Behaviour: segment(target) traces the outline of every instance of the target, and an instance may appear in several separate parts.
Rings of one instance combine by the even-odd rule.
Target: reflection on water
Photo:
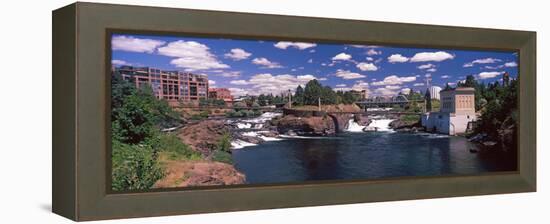
[[[390,133],[342,133],[335,137],[308,139],[297,138],[280,141],[266,142],[256,146],[248,147],[234,151],[233,157],[236,168],[246,175],[248,183],[269,183],[298,182],[307,180],[370,179],[387,177],[424,176],[462,174],[475,174],[496,171],[515,171],[516,164],[514,159],[495,153],[486,153],[476,154],[470,153],[469,149],[477,147],[462,137],[451,137],[442,135]]]

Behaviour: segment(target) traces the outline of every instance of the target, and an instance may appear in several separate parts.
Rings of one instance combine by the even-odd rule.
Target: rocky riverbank
[[[165,176],[161,179],[157,181],[153,187],[156,188],[184,187],[199,186],[226,185],[239,184],[245,183],[245,175],[236,170],[232,165],[220,162],[204,161],[171,161],[166,164]]]
[[[517,125],[510,116],[502,124],[496,131],[496,134],[492,136],[488,134],[481,132],[475,132],[467,136],[469,141],[477,143],[483,146],[483,149],[490,150],[499,150],[505,152],[517,153]]]
[[[231,151],[230,146],[223,146],[226,136],[232,136],[234,132],[233,127],[221,120],[205,120],[194,123],[190,123],[176,132],[179,139],[193,150],[201,154],[202,159],[195,161],[188,161],[174,160],[164,161],[165,173],[164,177],[155,183],[154,187],[160,188],[169,187],[182,187],[197,186],[220,185],[241,184],[246,182],[245,175],[239,172],[231,163]]]
[[[389,123],[390,128],[391,128],[396,131],[401,132],[410,132],[415,133],[421,131],[425,130],[424,129],[421,124],[420,120],[417,120],[403,119],[403,117],[396,117],[398,118]]]

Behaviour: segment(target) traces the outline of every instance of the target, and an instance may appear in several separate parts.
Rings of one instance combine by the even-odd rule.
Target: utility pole
[[[289,94],[289,99],[288,97],[289,104],[289,108],[292,108],[292,94],[290,89],[288,90]]]
[[[321,111],[321,100],[319,96],[318,101],[318,110]]]

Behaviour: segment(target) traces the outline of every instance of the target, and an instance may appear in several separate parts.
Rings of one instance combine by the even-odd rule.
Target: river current
[[[246,175],[247,183],[254,184],[281,183],[301,182],[311,180],[374,179],[380,178],[416,176],[463,175],[476,174],[499,171],[515,171],[516,163],[510,159],[503,158],[500,154],[495,152],[483,153],[471,153],[469,149],[477,149],[477,146],[470,142],[466,138],[436,134],[422,133],[402,133],[393,131],[388,125],[392,120],[380,118],[375,120],[369,125],[371,129],[376,128],[377,132],[363,132],[364,127],[350,120],[347,131],[334,136],[326,137],[283,136],[276,138],[264,138],[265,142],[256,145],[244,142],[234,142],[233,146],[238,149],[233,151],[233,159],[235,167]],[[253,136],[259,134],[253,131],[249,131],[242,134]],[[259,118],[264,121],[273,116],[273,114]]]

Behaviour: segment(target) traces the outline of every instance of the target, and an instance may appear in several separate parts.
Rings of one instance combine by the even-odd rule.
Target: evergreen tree
[[[294,97],[294,102],[298,105],[304,105],[304,90],[300,84],[296,89]]]
[[[432,110],[431,95],[429,89],[427,89],[425,94],[426,108],[426,112],[430,112]]]
[[[268,105],[268,97],[266,95],[262,94],[261,93],[258,97],[258,102],[259,106],[264,106]]]
[[[473,75],[469,75],[465,78],[467,79],[462,83],[462,81],[460,87],[468,87],[475,88],[477,86],[477,82],[474,77]]]
[[[451,90],[452,89],[449,84],[450,83],[446,83],[446,85],[444,89],[442,90]]]

